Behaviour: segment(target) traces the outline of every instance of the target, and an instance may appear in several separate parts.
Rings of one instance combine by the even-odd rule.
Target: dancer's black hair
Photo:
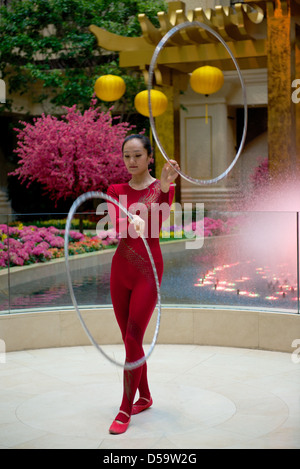
[[[151,155],[153,151],[152,152],[152,148],[150,140],[146,135],[140,134],[133,134],[128,136],[127,136],[124,141],[122,147],[122,152],[123,152],[125,144],[129,141],[133,139],[138,139],[142,141],[144,147],[147,151],[148,155]]]

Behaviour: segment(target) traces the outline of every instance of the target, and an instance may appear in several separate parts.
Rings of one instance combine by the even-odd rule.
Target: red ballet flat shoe
[[[125,423],[124,423],[119,420],[118,419],[118,415],[116,418],[113,422],[109,429],[109,433],[112,434],[116,435],[121,434],[126,432],[130,423],[130,416],[126,413],[124,411],[120,411],[120,413],[122,413],[128,417],[128,421]]]
[[[151,399],[147,399],[142,397],[133,405],[132,410],[132,415],[135,415],[149,408],[153,403],[152,397],[149,398]],[[141,399],[145,401],[145,403],[140,403],[140,401]]]

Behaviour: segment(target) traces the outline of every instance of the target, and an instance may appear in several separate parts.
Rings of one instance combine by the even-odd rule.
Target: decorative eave
[[[117,51],[134,50],[138,46],[146,47],[146,43],[155,48],[163,36],[176,25],[186,22],[199,21],[209,26],[221,35],[223,39],[230,42],[248,39],[256,40],[261,39],[266,37],[266,25],[265,12],[260,6],[241,3],[237,3],[233,7],[217,6],[213,9],[205,9],[199,8],[189,11],[186,15],[184,2],[179,1],[169,2],[169,12],[157,12],[158,19],[160,24],[160,28],[156,28],[149,20],[145,14],[139,14],[138,17],[141,27],[143,35],[138,38],[133,38],[125,37],[110,33],[103,29],[93,25],[89,28],[97,37],[99,46],[111,50]],[[208,33],[203,28],[190,28],[185,31],[178,32],[169,42],[169,46],[179,46],[195,44],[201,44],[213,42],[217,42],[216,38]]]
[[[150,48],[149,49],[153,50],[153,47],[150,47],[148,43],[144,37],[126,37],[111,33],[95,25],[91,25],[89,28],[92,33],[96,36],[98,42],[98,46],[109,51],[123,52],[124,51],[135,51],[141,48],[144,49]]]

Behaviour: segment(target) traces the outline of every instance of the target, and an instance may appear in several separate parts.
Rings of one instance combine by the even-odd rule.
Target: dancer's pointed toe
[[[112,434],[116,435],[125,433],[127,430],[130,423],[130,419],[127,423],[123,423],[116,420],[115,419],[109,429],[109,433]]]
[[[120,411],[120,412],[115,419],[111,425],[109,429],[109,433],[112,434],[116,435],[125,433],[127,430],[130,423],[130,416],[126,413],[122,411]],[[120,413],[124,414],[127,418],[128,420],[125,422],[121,422],[123,421],[119,420],[120,416]]]

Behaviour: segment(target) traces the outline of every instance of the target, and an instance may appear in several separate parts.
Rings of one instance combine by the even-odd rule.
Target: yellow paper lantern
[[[168,100],[165,94],[157,90],[152,89],[150,92],[151,99],[151,103],[153,118],[163,114],[166,110],[168,105]],[[134,102],[135,107],[138,112],[146,117],[150,117],[149,109],[148,94],[148,90],[144,90],[136,95]]]
[[[191,75],[190,81],[192,89],[196,92],[205,95],[209,95],[218,91],[221,89],[224,83],[224,77],[223,73],[219,68],[210,66],[205,66],[195,69]]]
[[[98,78],[95,83],[94,88],[97,97],[102,100],[110,102],[115,101],[121,98],[124,94],[126,90],[126,86],[124,81],[121,77],[113,75],[107,74],[109,75],[104,75]]]
[[[223,73],[219,68],[211,66],[203,66],[193,71],[190,78],[190,83],[193,90],[198,93],[207,96],[220,90],[224,83],[224,77]],[[206,105],[206,123],[207,121],[207,103]]]

